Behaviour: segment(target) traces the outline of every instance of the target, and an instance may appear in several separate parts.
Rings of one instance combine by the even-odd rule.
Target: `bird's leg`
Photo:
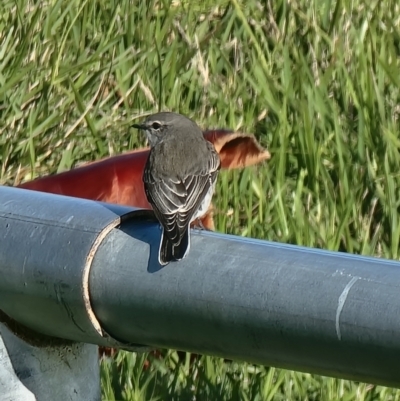
[[[192,228],[195,229],[199,230],[212,231],[208,229],[203,225],[201,218],[200,220],[200,218],[196,218],[198,219],[194,220]]]

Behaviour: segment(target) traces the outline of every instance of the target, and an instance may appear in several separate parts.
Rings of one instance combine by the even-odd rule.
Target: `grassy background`
[[[0,183],[10,185],[41,175],[69,169],[78,163],[122,152],[144,143],[135,130],[128,129],[131,122],[161,108],[187,114],[204,127],[228,127],[256,134],[263,145],[267,145],[273,156],[266,166],[221,174],[215,199],[217,209],[216,226],[219,231],[301,245],[397,259],[399,255],[400,222],[399,218],[400,114],[400,3],[396,0],[308,0],[275,1],[233,0],[176,1],[82,0],[3,0],[0,5]],[[387,388],[239,363],[227,364],[218,358],[202,357],[192,364],[186,359],[178,361],[176,352],[168,351],[164,360],[154,360],[149,369],[145,362],[150,356],[121,353],[115,358],[102,363],[103,400],[334,400],[400,400],[400,392]]]

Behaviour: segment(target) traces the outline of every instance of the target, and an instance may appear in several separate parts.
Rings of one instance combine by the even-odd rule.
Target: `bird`
[[[160,265],[166,265],[172,261],[179,261],[186,257],[190,249],[190,223],[199,218],[206,213],[211,202],[221,164],[219,156],[212,143],[204,138],[203,133],[195,122],[184,115],[172,112],[161,112],[148,116],[141,124],[133,124],[132,127],[145,131],[150,147],[150,152],[144,168],[142,179],[146,196],[162,228],[158,259]]]

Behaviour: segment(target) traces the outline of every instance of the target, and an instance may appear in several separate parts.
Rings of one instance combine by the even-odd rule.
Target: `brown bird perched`
[[[150,144],[150,152],[144,169],[143,178],[146,196],[154,211],[163,229],[159,252],[159,264],[164,265],[182,259],[187,255],[190,248],[190,223],[205,214],[210,204],[220,166],[220,158],[213,145],[205,139],[201,130],[192,120],[180,114],[169,112],[162,112],[150,116],[141,124],[133,124],[134,127],[145,131]]]

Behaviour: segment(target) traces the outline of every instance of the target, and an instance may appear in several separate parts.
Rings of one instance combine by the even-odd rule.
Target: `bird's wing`
[[[146,164],[143,178],[146,194],[149,202],[153,207],[156,216],[165,229],[165,233],[171,241],[178,244],[207,193],[209,189],[213,186],[218,174],[220,166],[220,161],[218,155],[210,143],[212,149],[211,156],[208,161],[207,168],[203,168],[199,173],[182,178],[178,178],[155,180]]]

